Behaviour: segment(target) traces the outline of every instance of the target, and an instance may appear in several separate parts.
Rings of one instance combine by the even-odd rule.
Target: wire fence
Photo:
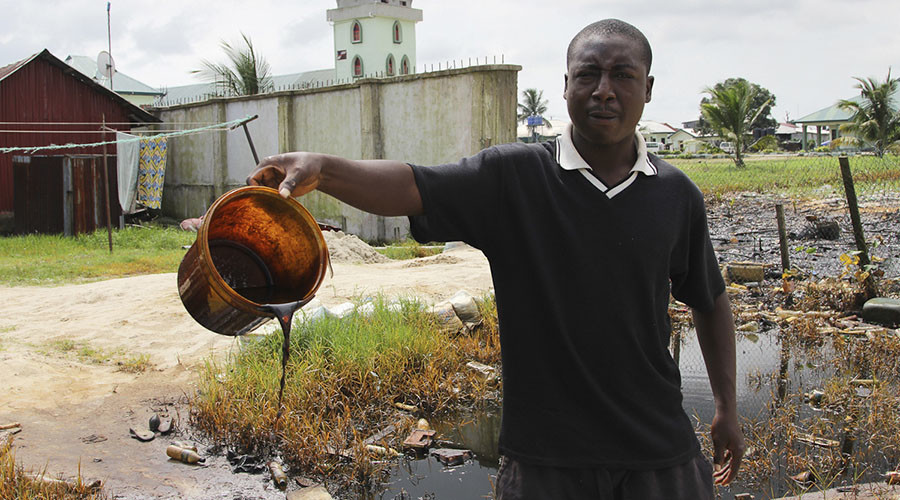
[[[395,70],[393,75],[386,70],[367,72],[347,78],[328,78],[320,76],[306,79],[299,75],[296,81],[288,83],[273,83],[261,89],[259,94],[267,94],[283,92],[312,90],[336,87],[354,84],[362,80],[372,79],[404,78],[418,75],[460,69],[501,64],[505,64],[505,54],[489,56],[480,56],[427,63],[410,67],[409,73],[403,74]],[[181,95],[177,97],[172,97],[165,95],[156,99],[153,107],[167,107],[202,102],[215,98],[239,97],[244,94],[237,93],[224,82],[212,82],[205,89],[201,86],[189,95]]]

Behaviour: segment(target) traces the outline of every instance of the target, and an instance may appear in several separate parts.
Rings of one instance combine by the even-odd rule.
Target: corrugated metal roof
[[[1,82],[4,78],[13,73],[39,55],[41,53],[36,53],[24,59],[10,64],[0,68],[0,80]]]
[[[670,134],[676,131],[675,129],[667,124],[659,122],[651,121],[640,121],[638,125],[639,131],[641,132],[653,134],[666,133]]]
[[[114,91],[121,94],[142,95],[164,95],[162,91],[145,84],[117,70],[116,69],[113,79]],[[96,60],[86,56],[77,56],[69,55],[65,60],[65,62],[104,87],[109,88],[109,79],[99,74]]]
[[[45,48],[43,51],[23,60],[0,69],[0,81],[14,73],[32,61],[39,58],[63,70],[72,76],[99,91],[109,96],[120,105],[128,109],[135,121],[147,123],[157,123],[162,121],[141,108],[131,103],[118,94],[111,91],[94,80],[56,57]]]
[[[795,120],[792,120],[793,123],[806,124],[818,124],[841,123],[849,121],[853,115],[853,111],[841,109],[836,102],[835,104]],[[900,92],[893,94],[891,105],[895,112],[898,110],[898,101],[900,101]],[[862,96],[857,95],[846,100],[858,103],[862,103]]]

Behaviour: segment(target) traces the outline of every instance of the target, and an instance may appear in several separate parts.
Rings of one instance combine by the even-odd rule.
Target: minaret
[[[422,10],[412,8],[412,0],[337,0],[337,8],[327,10],[327,20],[333,24],[335,55],[335,77],[339,80],[349,80],[362,77],[384,77],[410,74],[415,71],[416,57],[415,24],[423,19]]]

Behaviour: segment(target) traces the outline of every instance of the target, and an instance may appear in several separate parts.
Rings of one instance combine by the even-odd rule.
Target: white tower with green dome
[[[412,0],[337,0],[337,8],[327,10],[327,20],[333,24],[335,53],[335,78],[341,80],[349,80],[362,77],[387,77],[414,73],[416,56],[415,24],[423,19],[422,10],[412,8]]]

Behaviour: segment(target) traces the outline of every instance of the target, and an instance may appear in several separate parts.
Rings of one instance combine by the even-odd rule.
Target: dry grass
[[[444,414],[495,396],[498,388],[464,366],[469,360],[499,366],[499,344],[492,302],[480,306],[489,319],[473,332],[452,333],[444,331],[437,318],[415,302],[402,302],[399,311],[393,311],[379,298],[371,315],[353,314],[342,319],[325,318],[312,322],[294,323],[281,420],[276,421],[282,335],[274,334],[252,344],[222,366],[211,362],[200,373],[200,392],[193,402],[192,419],[195,426],[219,443],[244,453],[279,454],[292,470],[333,482],[338,478],[338,489],[372,489],[379,485],[383,469],[366,450],[363,440],[388,425],[399,428],[385,443],[398,448],[418,416]],[[418,409],[412,413],[398,411],[394,403],[410,404]]]
[[[11,437],[5,440],[0,441],[0,498],[5,499],[30,500],[102,500],[108,498],[100,489],[83,482],[80,475],[73,481],[60,482],[42,472],[30,473],[17,464],[15,460],[15,452]]]

